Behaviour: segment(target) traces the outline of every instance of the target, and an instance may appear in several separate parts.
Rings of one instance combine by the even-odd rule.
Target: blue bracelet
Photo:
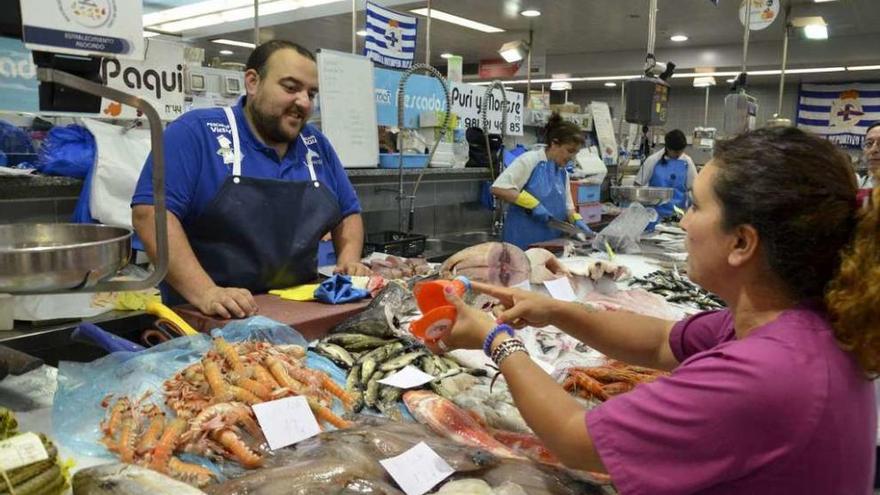
[[[514,337],[514,329],[510,326],[506,324],[499,324],[489,333],[484,341],[483,346],[483,350],[486,356],[491,357],[491,346],[494,340],[499,334],[503,332],[507,333],[510,337]]]

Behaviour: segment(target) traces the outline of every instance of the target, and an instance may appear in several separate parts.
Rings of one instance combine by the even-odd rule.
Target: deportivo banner
[[[822,136],[839,145],[849,147],[861,147],[867,128],[873,123],[880,120],[880,83],[854,83],[820,84],[800,84],[797,117],[797,126],[802,129]]]

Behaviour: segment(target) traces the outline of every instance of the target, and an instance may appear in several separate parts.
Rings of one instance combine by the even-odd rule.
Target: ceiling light
[[[358,30],[357,32],[356,30],[356,35],[362,37],[366,37],[367,35],[367,31],[365,30]]]
[[[736,81],[736,78],[729,78],[731,79],[726,79],[727,84],[728,83],[732,83]]]
[[[173,8],[163,10],[156,12],[143,15],[142,20],[144,26],[150,26],[215,13],[224,10],[254,5],[251,0],[209,0]]]
[[[552,82],[550,86],[550,91],[564,91],[571,90],[572,86],[571,82],[558,81],[556,82]]]
[[[430,9],[430,16],[431,18],[455,24],[468,28],[487,33],[497,33],[504,32],[504,29],[499,28],[461,17],[457,16],[441,11],[434,9]],[[424,16],[428,15],[428,8],[421,8],[419,9],[409,10],[413,13]]]
[[[526,10],[523,10],[520,14],[525,17],[537,17],[541,15],[541,12],[535,9],[530,9]]]
[[[454,55],[454,54],[446,52],[447,53],[442,53],[440,56],[441,58],[446,59],[452,58]]]
[[[822,25],[815,24],[811,25],[804,26],[804,33],[807,39],[824,40],[828,38],[828,34],[827,25]]]
[[[866,65],[864,66],[850,66],[846,67],[846,70],[851,71],[863,71],[876,70],[880,70],[880,65]]]
[[[165,10],[149,14],[143,16],[143,25],[170,32],[180,32],[254,18],[253,0],[209,0],[190,5]],[[260,2],[260,15],[265,16],[336,2],[341,0],[277,0]]]
[[[156,36],[158,36],[160,33],[149,31],[143,31],[143,36],[144,38],[148,38]]]
[[[219,54],[224,55],[232,55],[235,53],[231,50],[223,49],[219,51]]]
[[[528,45],[526,42],[519,40],[515,40],[504,44],[499,50],[498,52],[506,62],[511,63],[520,61],[524,59],[528,52]]]
[[[606,87],[615,87],[618,85],[614,82],[605,82],[604,85]]]
[[[837,0],[814,0],[815,3],[823,3],[835,1]]]
[[[253,49],[255,48],[255,45],[252,43],[226,39],[215,39],[210,41],[214,43],[226,45],[235,46]]]
[[[711,76],[705,77],[695,77],[692,85],[696,88],[700,88],[714,86],[717,84],[715,78]]]
[[[687,35],[681,34],[677,34],[670,37],[670,40],[674,42],[684,42],[688,40],[689,39]]]

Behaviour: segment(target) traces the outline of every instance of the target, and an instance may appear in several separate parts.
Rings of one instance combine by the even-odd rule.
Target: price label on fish
[[[455,471],[447,462],[422,441],[398,456],[380,460],[380,463],[407,495],[421,495],[426,493],[439,483],[452,475]]]
[[[406,389],[417,387],[434,380],[435,377],[426,373],[411,365],[407,366],[395,373],[383,379],[379,380],[379,383],[392,386],[397,388]]]
[[[7,471],[23,466],[48,459],[49,455],[38,435],[31,433],[24,433],[0,442],[0,470]]]
[[[321,431],[305,397],[298,396],[285,398],[253,405],[252,407],[266,438],[270,448],[274,450],[288,446],[316,435]]]

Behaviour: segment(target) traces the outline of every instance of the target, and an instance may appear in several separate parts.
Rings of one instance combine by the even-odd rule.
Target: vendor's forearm
[[[515,203],[520,191],[513,189],[507,189],[495,187],[491,187],[491,193],[498,198],[511,204]]]
[[[606,472],[587,430],[584,407],[579,403],[524,353],[514,353],[501,363],[501,368],[515,403],[526,422],[552,453],[558,457],[566,466],[577,469]]]
[[[362,257],[364,238],[364,226],[361,214],[355,213],[344,218],[332,231],[332,237],[338,265],[346,263],[358,262]]]
[[[580,304],[557,301],[551,323],[591,347],[611,357],[631,364],[665,370],[671,370],[679,364],[672,353],[669,343],[669,334],[675,322],[621,311],[596,311]]]
[[[192,301],[205,290],[215,286],[214,282],[203,268],[195,255],[179,220],[174,214],[169,211],[167,217],[169,252],[168,271],[165,280],[183,297],[188,301]],[[157,256],[157,247],[155,227],[155,211],[152,205],[135,205],[133,209],[132,221],[135,229],[142,241],[149,257],[154,261]]]

